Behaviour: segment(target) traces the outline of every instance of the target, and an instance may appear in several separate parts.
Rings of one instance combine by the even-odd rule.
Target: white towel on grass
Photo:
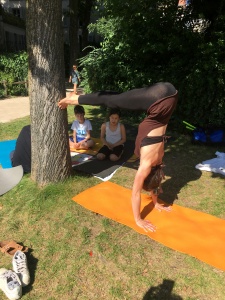
[[[203,162],[196,165],[195,168],[200,170],[207,171],[208,171],[221,174],[225,176],[225,153],[216,151],[218,152],[214,153],[218,156],[217,157],[209,160],[203,161]]]

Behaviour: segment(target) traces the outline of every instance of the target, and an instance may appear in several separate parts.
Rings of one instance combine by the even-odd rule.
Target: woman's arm
[[[174,108],[176,106],[177,98],[177,92],[174,86],[169,83],[161,82],[145,88],[133,89],[129,91],[121,93],[116,92],[112,91],[102,91],[89,94],[80,95],[80,100],[78,95],[74,95],[71,97],[67,97],[61,100],[58,104],[61,109],[66,108],[68,104],[73,105],[78,105],[76,104],[85,105],[96,105],[94,106],[104,105],[111,108],[117,108],[133,110],[147,110],[153,104],[160,99],[171,97],[171,104]]]
[[[152,167],[157,165],[161,163],[164,152],[164,143],[156,143],[158,144],[149,145],[141,148],[140,155],[140,165],[136,174],[132,190],[132,207],[135,221],[138,226],[142,228],[146,231],[150,231],[155,232],[156,228],[150,221],[142,219],[140,210],[141,208],[141,193],[143,186],[144,181],[146,177],[150,174]],[[153,202],[155,206],[157,202],[157,197]]]
[[[145,232],[149,231],[153,232],[157,229],[156,228],[150,221],[142,219],[141,216],[141,193],[144,181],[144,180],[147,176],[151,170],[151,169],[152,168],[148,169],[145,167],[140,166],[135,176],[135,177],[132,189],[132,199],[131,197],[132,204],[132,208],[135,221],[138,226],[144,229]]]

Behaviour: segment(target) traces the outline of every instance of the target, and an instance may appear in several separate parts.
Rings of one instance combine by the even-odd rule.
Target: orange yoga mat
[[[139,233],[147,235],[154,240],[170,248],[193,256],[206,263],[222,270],[225,270],[225,261],[224,257],[225,251],[225,220],[220,219],[205,213],[204,213],[173,204],[171,213],[164,211],[160,212],[154,209],[150,198],[147,194],[142,194],[142,216],[152,222],[157,228],[156,232],[151,232],[147,233],[136,225],[133,218],[131,203],[131,190],[125,188],[111,182],[107,181],[88,189],[74,197],[73,200],[86,208],[132,228]]]

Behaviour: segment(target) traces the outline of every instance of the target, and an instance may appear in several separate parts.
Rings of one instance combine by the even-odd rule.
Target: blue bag
[[[196,128],[193,132],[193,142],[199,142],[211,144],[216,143],[225,143],[225,130],[221,129],[208,129]]]

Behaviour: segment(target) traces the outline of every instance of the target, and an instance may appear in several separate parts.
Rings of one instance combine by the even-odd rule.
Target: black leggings
[[[113,148],[114,149],[109,149],[105,144],[99,151],[98,153],[102,153],[103,154],[107,157],[108,157],[112,154],[117,155],[115,156],[120,157],[122,154],[124,149],[124,145],[119,145]]]
[[[176,91],[175,87],[171,83],[165,82],[160,82],[147,87],[141,88],[128,91],[123,93],[119,93],[110,91],[102,91],[90,94],[84,95],[79,95],[78,101],[80,105],[94,105],[98,106],[100,105],[104,105],[111,108],[117,108],[133,110],[143,110],[147,111],[150,106],[155,102],[160,99],[174,95]]]

